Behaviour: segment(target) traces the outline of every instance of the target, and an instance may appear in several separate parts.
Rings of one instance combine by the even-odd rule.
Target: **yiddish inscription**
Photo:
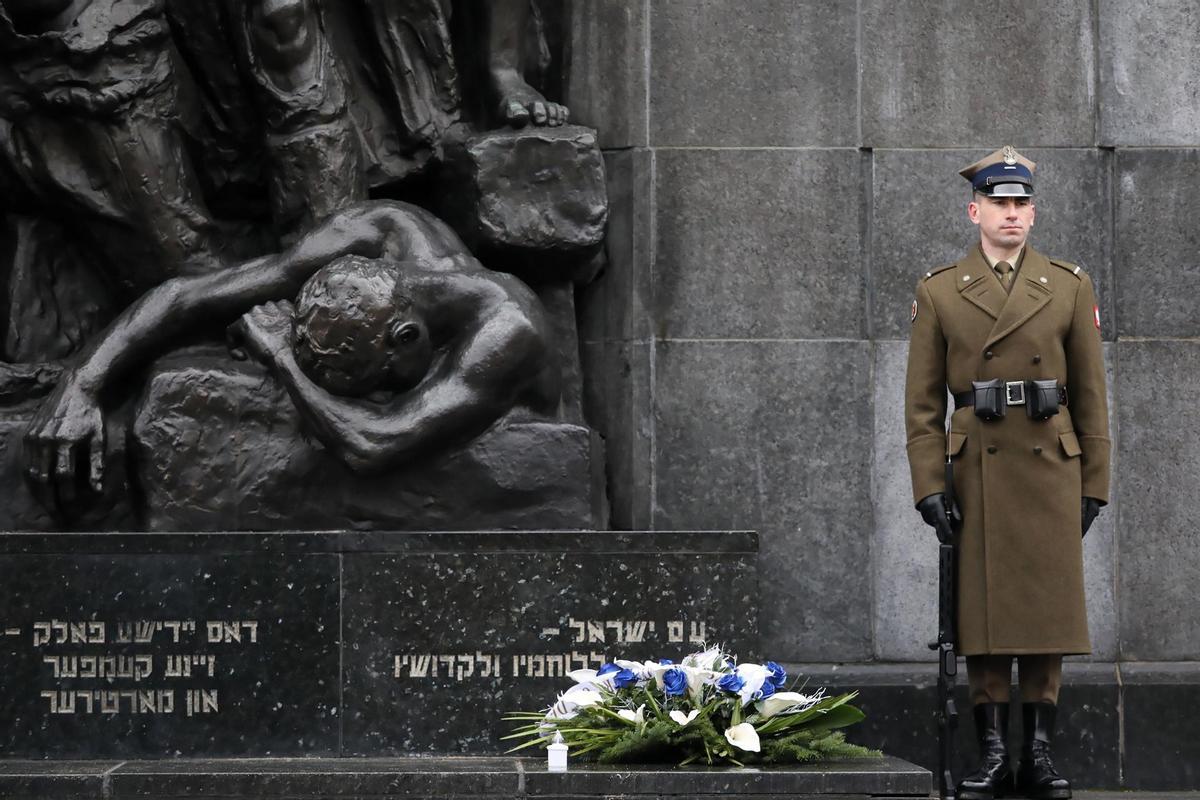
[[[32,622],[28,635],[33,652],[40,660],[42,710],[52,715],[180,714],[189,717],[220,713],[222,699],[219,688],[213,685],[224,657],[233,654],[244,655],[259,644],[258,620],[199,620],[189,619],[86,621],[49,619]],[[4,628],[5,637],[22,637],[26,633],[20,626]],[[138,647],[154,648],[153,652],[140,652]],[[166,647],[180,650],[164,653]]]

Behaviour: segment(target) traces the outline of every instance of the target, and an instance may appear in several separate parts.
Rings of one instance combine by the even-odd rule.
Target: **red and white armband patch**
[[[1100,314],[1099,310],[1098,305],[1094,305],[1093,311],[1094,315],[1094,320],[1095,326],[1099,331],[1101,328]]]

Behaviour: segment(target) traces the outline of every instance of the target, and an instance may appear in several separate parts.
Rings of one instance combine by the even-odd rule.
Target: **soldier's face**
[[[995,247],[1009,249],[1024,244],[1034,223],[1035,213],[1034,203],[1031,198],[991,197],[976,194],[968,207],[968,214],[972,222],[979,226],[982,240]]]

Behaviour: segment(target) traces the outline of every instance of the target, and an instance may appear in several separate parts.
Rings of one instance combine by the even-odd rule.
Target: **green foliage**
[[[881,756],[881,752],[846,742],[844,733],[837,731],[806,731],[797,732],[777,739],[763,741],[763,749],[758,759],[751,759],[757,762],[770,764],[777,763],[802,763],[822,760],[852,758],[868,758]]]
[[[713,650],[687,657],[681,665],[662,665],[655,662],[618,662],[626,671],[621,685],[587,670],[548,712],[516,712],[506,718],[520,724],[506,739],[521,741],[512,751],[548,744],[559,734],[574,754],[605,763],[800,764],[820,760],[879,757],[879,752],[848,743],[841,729],[865,719],[862,712],[850,704],[856,692],[827,697],[822,690],[809,695],[777,689],[786,676],[776,664],[735,666],[725,654]],[[687,686],[673,694],[664,691],[664,670],[681,670],[687,674]],[[723,688],[720,679],[735,673],[748,676],[756,682]],[[765,669],[778,683],[759,692]],[[676,687],[683,680],[676,672]]]

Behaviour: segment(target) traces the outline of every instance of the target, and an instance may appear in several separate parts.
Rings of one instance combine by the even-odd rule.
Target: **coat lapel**
[[[984,346],[986,350],[1029,320],[1050,302],[1052,294],[1048,283],[1043,280],[1049,273],[1050,267],[1049,260],[1027,245],[1016,282],[1008,294]],[[1003,296],[1003,287],[999,289]],[[996,283],[999,288],[999,283],[997,278]],[[981,252],[979,258],[983,259]]]
[[[980,248],[976,245],[957,266],[956,285],[963,298],[975,305],[991,316],[994,320],[999,318],[1008,296],[996,275],[985,259]]]

